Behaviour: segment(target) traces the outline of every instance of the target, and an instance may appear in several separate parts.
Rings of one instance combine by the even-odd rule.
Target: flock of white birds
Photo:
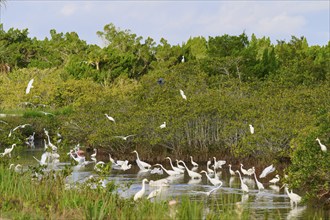
[[[206,166],[206,170],[197,171],[199,166],[190,155],[190,162],[193,168],[189,169],[184,161],[180,160],[176,160],[176,165],[173,164],[170,157],[166,157],[170,164],[171,169],[165,168],[162,164],[158,163],[152,166],[152,165],[139,159],[139,153],[135,149],[132,153],[136,153],[136,159],[135,161],[141,172],[149,172],[152,174],[158,173],[159,174],[165,173],[169,176],[178,176],[186,174],[193,180],[198,180],[202,178],[203,173],[214,188],[204,194],[209,195],[213,192],[221,188],[223,184],[216,172],[217,169],[222,169],[222,166],[226,164],[226,161],[222,160],[217,160],[214,156],[213,161],[209,160]],[[242,176],[246,176],[253,177],[258,190],[264,190],[264,185],[260,181],[260,179],[264,178],[269,174],[275,171],[275,167],[271,165],[265,168],[261,173],[258,180],[254,166],[247,170],[243,168],[243,164],[240,164],[240,169],[233,172],[231,164],[228,165],[230,175],[234,176],[238,175],[241,183],[241,190],[245,193],[249,193],[249,188],[244,182]],[[48,131],[44,128],[44,133],[48,139],[44,139],[44,145],[45,151],[42,155],[40,160],[34,157],[40,165],[48,165],[56,166],[59,162],[60,155],[57,152],[57,146],[52,143]],[[94,149],[94,152],[91,156],[91,161],[87,161],[78,143],[68,154],[73,159],[78,163],[78,166],[84,166],[88,164],[95,163],[94,169],[99,172],[105,164],[103,161],[96,161],[97,149]],[[163,187],[167,187],[170,183],[168,180],[164,179],[153,181],[154,180],[143,179],[141,188],[134,196],[134,200],[137,200],[143,197],[146,191],[145,186],[148,181],[151,186],[158,186],[158,188],[150,193],[147,197],[149,199],[157,196],[161,194]],[[112,169],[126,171],[132,167],[128,160],[114,160],[109,153],[109,159],[112,165]],[[301,197],[289,190],[287,185],[284,184],[285,191],[291,201],[291,205],[296,207],[301,200]],[[11,156],[11,153],[16,145],[16,143],[10,147],[5,149],[3,153],[0,153],[0,157]],[[10,130],[8,137],[11,137],[16,130],[31,126],[30,124],[22,124]],[[33,134],[26,138],[26,143],[29,147],[34,148],[34,139],[35,131]],[[269,184],[278,184],[280,180],[280,177],[277,173],[274,178],[269,180]],[[327,152],[327,147],[321,143],[320,138],[315,138],[323,152]],[[124,136],[114,136],[115,138],[119,138],[125,141],[135,136],[135,134]],[[33,79],[31,79],[26,89],[26,94],[28,94],[33,86]],[[188,100],[183,90],[179,90],[181,96],[184,100]],[[106,118],[112,122],[116,123],[115,119],[107,114],[105,114]],[[255,131],[253,125],[249,124],[250,133],[254,135]],[[164,122],[158,127],[161,129],[166,129],[166,122]],[[16,171],[22,166],[18,164],[14,167]],[[10,169],[15,166],[12,163]],[[56,135],[60,137],[60,133]]]

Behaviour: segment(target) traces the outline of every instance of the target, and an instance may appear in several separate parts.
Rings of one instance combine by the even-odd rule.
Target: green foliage
[[[322,143],[329,147],[330,143],[330,116],[329,112],[324,112],[319,115],[317,123],[313,126],[309,126],[304,129],[300,130],[299,135],[291,141],[292,151],[291,157],[292,159],[292,164],[289,169],[289,178],[288,180],[292,188],[297,188],[306,193],[305,198],[311,201],[322,201],[322,203],[315,203],[319,205],[327,205],[329,208],[330,188],[329,182],[330,176],[329,172],[330,168],[329,161],[330,159],[329,148],[327,152],[321,151],[319,144],[316,140],[316,137],[320,139]]]

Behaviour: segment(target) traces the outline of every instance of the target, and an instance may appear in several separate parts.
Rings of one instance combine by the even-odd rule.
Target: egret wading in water
[[[199,173],[205,173],[205,174],[207,178],[211,183],[212,184],[215,186],[220,185],[222,185],[222,181],[218,179],[214,178],[211,178],[206,171],[203,170]]]
[[[285,191],[290,199],[290,203],[292,208],[295,205],[296,208],[299,202],[300,204],[301,200],[301,196],[300,196],[297,194],[292,192],[292,189],[291,192],[289,192],[287,184],[284,184]]]
[[[136,153],[137,158],[136,161],[137,164],[141,171],[142,170],[147,170],[151,169],[151,165],[150,164],[140,160],[138,153],[135,149],[132,153]]]
[[[240,172],[238,170],[234,171],[239,174],[239,176],[241,183],[241,187],[242,191],[248,193],[249,191],[249,189],[247,185],[243,182]]]
[[[11,148],[6,148],[3,153],[0,153],[1,158],[2,157],[8,154],[9,156],[10,157],[11,157],[11,153],[14,148],[16,145],[17,144],[12,144]]]
[[[29,94],[31,89],[32,87],[33,89],[33,85],[32,85],[34,81],[34,79],[31,79],[28,84],[26,90],[26,94]]]
[[[321,149],[323,152],[327,152],[327,147],[323,144],[321,142],[319,138],[316,138],[316,140],[319,144]]]
[[[275,184],[279,182],[280,180],[280,178],[278,174],[276,174],[276,176],[268,182]]]
[[[191,163],[194,167],[198,167],[198,164],[197,163],[193,161],[193,157],[191,156],[190,155]]]
[[[134,201],[138,200],[138,199],[142,198],[145,192],[145,183],[148,182],[148,179],[143,179],[142,182],[142,186],[141,190],[137,192],[134,196]]]
[[[180,160],[179,162],[183,164],[187,171],[189,176],[192,178],[190,179],[201,179],[202,175],[198,173],[188,169],[185,163],[183,162],[185,161]]]

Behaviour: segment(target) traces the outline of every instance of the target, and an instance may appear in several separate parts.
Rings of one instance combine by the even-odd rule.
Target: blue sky
[[[54,29],[58,32],[76,32],[81,39],[85,40],[89,43],[103,45],[101,40],[95,32],[102,31],[106,24],[112,23],[117,27],[123,30],[127,29],[145,39],[150,36],[158,43],[163,36],[172,45],[181,44],[191,37],[203,36],[207,38],[225,34],[238,35],[244,31],[250,37],[253,32],[258,37],[269,36],[274,44],[278,40],[290,41],[292,35],[298,37],[303,36],[307,38],[309,45],[326,45],[330,38],[330,26],[329,21],[330,1],[326,0],[320,1],[295,0],[277,1],[205,1],[129,1],[81,1],[77,0],[51,1],[7,0],[6,5],[1,7],[1,20],[6,31],[10,28],[28,29],[31,37],[42,39],[49,36],[49,30]]]

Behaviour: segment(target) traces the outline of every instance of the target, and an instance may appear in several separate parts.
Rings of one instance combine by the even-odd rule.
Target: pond
[[[241,189],[241,183],[238,174],[234,176],[230,175],[227,162],[221,169],[217,169],[217,174],[223,183],[221,187],[208,195],[206,193],[215,188],[206,177],[203,173],[201,179],[191,179],[186,172],[184,174],[175,176],[169,176],[165,173],[161,174],[151,174],[151,172],[141,172],[135,161],[129,161],[132,165],[131,169],[124,171],[113,169],[104,182],[113,181],[121,186],[118,191],[121,196],[127,198],[133,197],[141,188],[143,178],[151,180],[167,179],[170,183],[168,187],[162,187],[162,193],[160,197],[153,198],[157,200],[162,199],[180,199],[183,195],[188,196],[190,200],[202,201],[205,202],[205,211],[211,209],[214,204],[209,201],[225,201],[231,205],[237,206],[237,209],[248,208],[254,219],[263,219],[266,217],[272,219],[294,219],[299,218],[303,219],[307,216],[314,216],[313,213],[321,211],[299,204],[296,208],[291,208],[290,200],[281,185],[269,183],[269,180],[273,178],[277,171],[270,174],[265,179],[259,179],[263,184],[265,189],[261,191],[258,190],[253,176],[243,176],[243,180],[249,189],[249,193],[243,193]],[[89,178],[91,175],[95,176],[99,175],[94,170],[95,163],[91,163],[84,166],[74,166],[72,174],[68,178],[68,184],[74,185],[75,182],[82,182]],[[20,154],[20,162],[25,168],[29,165],[36,165],[39,163],[32,157],[40,158],[43,153],[43,149],[36,148],[32,150],[31,149],[25,150]],[[159,187],[150,186],[147,182],[145,197],[152,191]],[[68,157],[65,162],[60,158],[59,168],[72,163]],[[202,170],[206,170],[206,164],[200,165],[195,171],[199,173]],[[329,214],[322,211],[321,218],[329,218]],[[231,170],[239,170],[240,166],[233,166]],[[187,167],[192,168],[191,162],[187,161]],[[167,164],[163,163],[166,168],[170,168],[168,160]]]

